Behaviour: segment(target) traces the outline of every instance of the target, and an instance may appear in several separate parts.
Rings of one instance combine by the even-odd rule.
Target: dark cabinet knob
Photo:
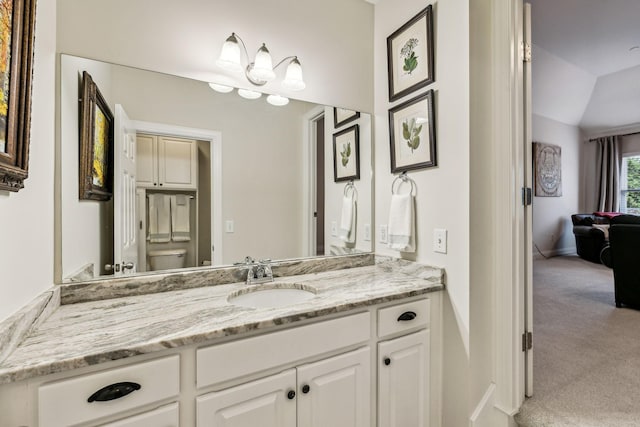
[[[387,357],[385,359],[384,357],[383,363],[388,366],[389,365],[391,364],[391,359]]]
[[[157,186],[157,183],[152,184],[155,186]]]
[[[302,391],[305,395],[306,394],[310,391],[310,386],[306,384],[304,386],[303,384]]]
[[[397,321],[410,321],[416,318],[417,316],[418,315],[414,312],[412,311],[409,311],[405,312],[398,317]]]
[[[291,400],[294,399],[296,394],[295,391],[291,390],[289,390],[287,394],[287,398]]]
[[[123,397],[141,388],[140,384],[132,382],[119,382],[121,383],[116,383],[106,386],[99,390],[94,393],[87,399],[89,403],[96,401],[108,401],[118,399]]]
[[[161,186],[163,186],[163,183],[158,184]]]

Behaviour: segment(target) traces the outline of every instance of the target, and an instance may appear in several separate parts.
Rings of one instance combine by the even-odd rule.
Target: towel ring
[[[354,184],[353,179],[346,184],[344,188],[343,193],[344,196],[348,196],[349,192],[350,189],[352,193],[352,194],[355,198],[357,200],[358,195],[357,190]]]
[[[403,173],[396,177],[392,183],[392,195],[393,195],[397,194],[395,190],[396,188],[396,184],[400,179],[400,182],[397,187],[397,190],[399,190],[403,183],[410,183],[411,187],[410,194],[414,195],[414,189],[417,194],[417,185],[416,185],[414,180],[408,177],[406,172],[403,172]]]

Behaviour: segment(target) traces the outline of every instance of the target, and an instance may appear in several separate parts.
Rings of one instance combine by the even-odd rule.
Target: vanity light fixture
[[[218,92],[223,93],[227,93],[232,92],[234,88],[231,86],[210,82],[209,84],[210,88]]]
[[[272,105],[277,106],[284,106],[288,104],[289,103],[289,99],[285,97],[278,95],[272,94],[267,97],[267,102]]]
[[[263,94],[260,92],[250,90],[239,88],[238,90],[238,94],[242,97],[246,99],[252,100],[260,98]]]
[[[286,61],[289,61],[284,79],[281,84],[285,88],[291,90],[301,90],[305,88],[305,84],[302,76],[302,70],[300,62],[296,56],[289,56],[284,58],[274,66],[269,51],[264,42],[257,52],[254,61],[251,62],[244,42],[236,33],[232,33],[226,40],[223,45],[220,55],[216,63],[221,68],[236,73],[242,73],[244,70],[244,75],[250,83],[256,86],[263,86],[268,82],[274,80],[276,76],[274,70]],[[243,67],[241,59],[241,51],[239,42],[240,40],[248,66]]]

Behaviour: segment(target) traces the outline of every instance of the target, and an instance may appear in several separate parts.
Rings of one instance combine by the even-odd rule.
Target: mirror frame
[[[28,165],[31,115],[32,71],[34,52],[35,18],[36,0],[13,0],[13,16],[11,38],[12,51],[9,73],[9,96],[6,122],[6,143],[5,152],[0,152],[0,190],[16,192],[24,187],[24,181],[28,176]]]

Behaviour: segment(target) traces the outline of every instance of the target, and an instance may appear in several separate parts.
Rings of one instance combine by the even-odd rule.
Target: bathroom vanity
[[[276,278],[275,282],[248,287],[243,282],[191,288],[187,284],[172,291],[63,304],[29,334],[0,365],[0,425],[37,427],[70,426],[156,426],[276,426],[440,426],[441,364],[441,310],[442,270],[404,261],[378,257],[373,265]],[[258,302],[235,305],[228,298],[241,293],[259,292],[266,289],[304,289],[315,294],[305,301],[279,304]],[[66,297],[62,287],[61,301],[82,300],[81,285],[74,285],[72,297]],[[144,289],[144,276],[131,280],[129,287],[134,290],[136,279]],[[86,284],[89,294],[96,285]]]

